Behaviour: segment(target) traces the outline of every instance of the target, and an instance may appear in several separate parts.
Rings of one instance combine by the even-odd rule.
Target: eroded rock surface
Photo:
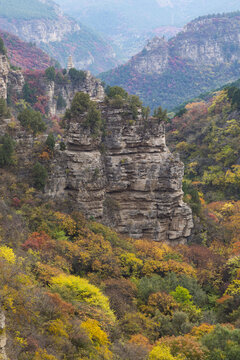
[[[101,104],[102,116],[105,120],[105,137],[93,137],[89,129],[84,125],[85,119],[84,115],[76,120],[69,122],[66,139],[67,145],[67,151],[59,153],[52,167],[52,172],[47,190],[47,195],[60,200],[65,199],[72,208],[81,211],[89,218],[93,218],[112,227],[122,234],[137,238],[146,238],[174,243],[184,243],[190,235],[192,226],[192,214],[190,209],[183,201],[182,182],[184,167],[178,157],[174,157],[168,149],[165,143],[164,125],[158,123],[155,119],[143,120],[140,111],[137,121],[132,120],[132,115],[130,109],[113,109]]]
[[[0,312],[0,360],[8,360],[5,349],[6,345],[6,341],[7,341],[6,337],[5,326],[5,316],[1,309]]]

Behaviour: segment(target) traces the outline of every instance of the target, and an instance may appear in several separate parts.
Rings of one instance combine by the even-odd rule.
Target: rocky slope
[[[107,43],[102,39],[86,28],[64,14],[54,2],[49,0],[45,1],[35,0],[31,1],[27,0],[11,0],[7,3],[4,3],[0,8],[0,17],[1,29],[10,33],[16,35],[25,41],[34,43],[47,52],[51,56],[59,61],[64,68],[67,64],[67,59],[70,54],[73,56],[75,67],[84,69],[88,69],[94,72],[102,71],[110,68],[116,64],[114,57],[114,53]]]
[[[160,105],[170,108],[178,105],[189,98],[193,98],[199,94],[238,78],[240,66],[239,60],[240,50],[239,30],[240,22],[240,18],[239,14],[227,14],[229,15],[214,16],[200,18],[188,24],[183,31],[176,35],[173,39],[166,41],[164,39],[156,38],[149,42],[142,52],[133,57],[128,63],[100,76],[104,81],[111,85],[118,85],[122,86],[131,93],[140,95],[146,104],[152,107]]]
[[[67,151],[60,154],[55,161],[47,190],[47,194],[55,199],[64,200],[73,208],[82,211],[88,218],[93,217],[98,221],[108,224],[122,234],[138,238],[148,238],[158,241],[177,243],[185,242],[191,233],[192,223],[191,209],[182,202],[182,179],[184,170],[183,165],[178,158],[173,156],[166,146],[165,139],[164,126],[152,119],[146,124],[140,113],[135,123],[132,119],[132,114],[128,108],[118,109],[112,109],[102,103],[100,107],[105,123],[105,138],[94,138],[85,124],[86,115],[69,122],[66,135]]]
[[[6,340],[5,323],[5,317],[4,313],[0,310],[0,360],[8,360],[5,349],[6,345]]]

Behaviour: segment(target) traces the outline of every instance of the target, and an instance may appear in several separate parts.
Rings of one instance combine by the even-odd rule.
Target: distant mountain
[[[64,14],[56,3],[50,0],[0,0],[0,28],[3,30],[18,36],[25,41],[35,43],[42,49],[46,51],[49,55],[57,59],[63,67],[66,67],[67,59],[70,54],[73,56],[75,67],[89,70],[94,73],[107,70],[116,65],[115,55],[111,47],[99,36],[89,29]]]
[[[111,71],[100,75],[101,79],[110,85],[118,85],[123,87],[130,93],[139,95],[144,101],[145,105],[149,105],[153,108],[160,105],[169,109],[174,107],[186,100],[194,97],[201,93],[220,86],[229,81],[235,80],[239,77],[240,71],[240,40],[239,36],[240,24],[240,13],[232,13],[225,15],[218,15],[202,17],[190,22],[182,31],[169,41],[156,37],[146,45],[144,49],[125,64]]]
[[[53,59],[49,57],[49,55],[42,50],[35,46],[34,44],[25,42],[21,40],[16,36],[4,31],[0,30],[0,37],[3,39],[5,47],[7,48],[7,53],[11,64],[15,66],[20,67],[23,69],[44,70],[50,66],[56,66],[57,62]]]
[[[154,29],[161,27],[172,27],[172,37],[176,34],[175,29],[183,27],[188,22],[201,15],[206,15],[210,13],[219,13],[240,10],[239,0],[214,0],[210,1],[204,0],[112,0],[56,0],[63,8],[66,12],[80,21],[89,26],[105,37],[109,39],[114,46],[118,56],[122,59],[128,60],[131,56],[139,52],[146,42],[147,37],[150,38]]]

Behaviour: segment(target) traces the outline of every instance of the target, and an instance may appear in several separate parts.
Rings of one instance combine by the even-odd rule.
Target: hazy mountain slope
[[[23,69],[32,69],[41,70],[45,69],[50,66],[56,65],[56,61],[50,58],[49,55],[31,43],[27,43],[21,40],[16,36],[4,31],[0,30],[0,36],[3,40],[8,54],[9,59],[12,65],[19,67]]]
[[[74,61],[76,67],[90,70],[93,72],[97,72],[108,69],[116,65],[113,52],[111,48],[103,39],[96,35],[90,30],[84,27],[74,20],[63,14],[58,5],[50,0],[11,0],[4,2],[0,0],[0,28],[18,36],[25,41],[36,43],[41,48],[48,52],[60,62],[63,67],[66,67],[68,55],[72,54]]]
[[[206,15],[210,13],[228,12],[233,11],[240,10],[239,0],[231,0],[227,2],[224,0],[214,0],[212,1],[200,0],[131,0],[127,1],[123,0],[93,0],[89,1],[85,0],[56,0],[64,9],[67,13],[93,28],[98,32],[109,38],[111,42],[115,45],[117,54],[123,59],[128,59],[142,48],[147,38],[151,38],[153,29],[163,26],[173,26],[172,37],[176,34],[174,28],[183,26],[189,21],[201,15]]]
[[[232,81],[238,78],[240,66],[239,60],[240,56],[240,42],[239,38],[240,18],[239,14],[228,14],[228,15],[204,17],[193,21],[186,26],[183,31],[167,42],[163,39],[157,38],[154,39],[146,45],[142,52],[133,57],[129,62],[107,73],[101,75],[101,78],[108,84],[122,86],[131,93],[140,95],[144,103],[153,107],[161,105],[168,108],[174,107],[186,100],[194,97],[201,93],[222,85],[228,81]]]

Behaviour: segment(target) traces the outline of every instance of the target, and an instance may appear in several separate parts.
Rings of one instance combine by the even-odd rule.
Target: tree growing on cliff
[[[47,138],[46,140],[46,144],[48,148],[52,151],[54,150],[55,146],[55,139],[53,133],[50,133]]]
[[[5,100],[6,99],[0,98],[0,119],[8,117],[10,117],[10,112],[7,106],[7,104]]]
[[[4,45],[3,39],[0,37],[0,54],[5,55],[6,55],[6,49]]]
[[[65,117],[69,118],[78,116],[85,113],[89,109],[91,100],[88,94],[81,92],[77,92],[74,97],[69,111],[66,112]]]
[[[11,137],[7,134],[6,134],[0,138],[0,166],[2,166],[9,165],[13,163],[14,145],[14,143]]]
[[[56,72],[54,67],[52,66],[48,68],[45,71],[45,75],[48,81],[55,81],[56,76]]]
[[[168,122],[167,110],[163,110],[162,107],[158,107],[158,108],[154,110],[154,112],[153,117],[157,119],[160,122],[166,122],[164,123]]]
[[[47,172],[46,168],[38,162],[37,161],[33,168],[33,174],[34,186],[39,190],[43,190],[45,186],[47,178],[48,173]]]
[[[40,112],[34,110],[30,108],[27,108],[25,109],[19,113],[18,118],[18,119],[23,127],[27,130],[31,130],[33,133],[33,135],[36,135],[38,133],[42,132],[46,129],[46,125],[43,120],[41,115]]]

